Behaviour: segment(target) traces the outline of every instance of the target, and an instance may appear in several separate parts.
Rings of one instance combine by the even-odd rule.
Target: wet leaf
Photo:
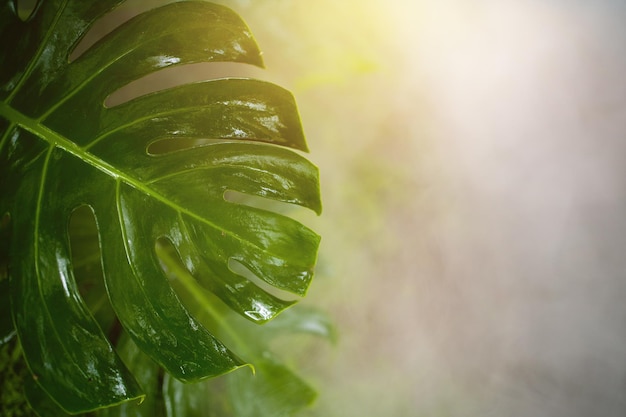
[[[239,314],[255,322],[265,322],[290,305],[229,269],[229,260],[236,260],[270,285],[303,296],[312,278],[319,237],[303,225],[279,214],[227,201],[223,194],[229,190],[299,205],[321,212],[317,167],[290,149],[307,150],[294,100],[289,92],[273,84],[247,79],[220,79],[185,85],[141,96],[111,108],[104,105],[106,98],[123,86],[161,68],[189,63],[226,61],[262,65],[260,53],[247,27],[235,13],[225,7],[203,2],[178,2],[142,13],[111,32],[74,60],[69,60],[73,50],[94,22],[122,1],[41,0],[26,22],[17,16],[14,0],[2,0],[0,7],[0,62],[0,215],[9,214],[11,234],[8,243],[0,245],[1,259],[8,259],[10,301],[13,320],[34,380],[34,399],[44,393],[66,412],[77,413],[143,398],[145,392],[119,356],[82,297],[75,278],[67,226],[75,208],[87,205],[94,213],[98,229],[104,279],[112,310],[137,347],[174,377],[184,381],[195,381],[226,373],[246,364],[210,333],[181,304],[160,264],[154,246],[158,238],[169,239],[191,275]],[[215,138],[208,144],[155,155],[147,151],[153,142]]]

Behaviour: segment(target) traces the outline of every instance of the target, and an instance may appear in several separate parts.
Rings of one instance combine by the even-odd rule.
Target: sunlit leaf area
[[[613,0],[442,0],[220,0],[244,19],[260,46],[265,68],[233,63],[202,63],[166,69],[129,84],[106,99],[109,107],[147,93],[185,83],[228,76],[251,77],[275,83],[294,93],[310,153],[300,153],[320,168],[323,214],[288,204],[271,207],[295,219],[322,236],[314,280],[290,317],[248,331],[276,355],[257,362],[260,378],[256,388],[241,388],[242,396],[231,401],[221,394],[228,383],[234,393],[251,371],[240,370],[204,386],[185,385],[173,379],[164,381],[173,397],[190,390],[207,389],[206,403],[253,417],[255,396],[267,395],[304,417],[616,417],[626,415],[626,118],[626,3]],[[124,21],[166,0],[129,0],[95,26],[75,55]],[[202,409],[206,404],[167,403],[169,415]],[[263,384],[263,368],[284,370],[285,379]],[[319,320],[297,321],[300,310],[323,315]],[[308,408],[289,407],[293,397],[306,397]],[[194,291],[181,271],[181,292]],[[297,333],[280,330],[293,325],[310,326]],[[209,306],[212,301],[196,295],[192,303]],[[183,266],[174,260],[164,268],[175,272]],[[232,200],[249,198],[233,193]],[[156,248],[167,254],[167,244]],[[289,379],[293,370],[301,379]]]

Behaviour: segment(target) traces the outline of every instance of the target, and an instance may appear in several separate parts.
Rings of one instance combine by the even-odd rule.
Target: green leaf
[[[270,349],[270,343],[282,342],[281,336],[291,336],[297,333],[318,336],[334,341],[336,337],[334,328],[326,315],[310,307],[299,306],[289,310],[263,326],[257,326],[239,317],[234,317],[231,311],[214,308],[211,294],[206,293],[172,256],[171,250],[165,244],[158,247],[162,260],[180,288],[181,297],[194,309],[204,313],[206,321],[214,323],[229,323],[219,327],[220,335],[227,339],[255,365],[255,374],[239,372],[228,375],[225,379],[204,381],[198,384],[184,384],[166,375],[163,386],[163,396],[168,417],[199,417],[208,415],[240,417],[261,416],[289,416],[310,405],[316,397],[315,391],[288,367],[275,358]]]
[[[52,399],[40,385],[32,379],[28,379],[25,384],[25,394],[30,406],[36,413],[39,417],[66,417],[71,416],[67,412],[56,403]]]
[[[120,406],[106,408],[98,411],[97,417],[158,417],[162,415],[162,402],[160,394],[161,387],[158,380],[162,378],[162,371],[158,365],[142,352],[127,334],[123,332],[117,345],[120,356],[134,374],[146,395],[145,401],[140,402],[126,402],[119,405]]]
[[[257,371],[255,378],[249,378],[239,372],[229,376],[229,387],[230,399],[235,411],[234,415],[238,417],[273,416],[278,417],[292,416],[296,412],[309,405],[313,402],[317,395],[313,389],[296,375],[287,367],[279,362],[270,354],[266,352],[255,364]]]
[[[324,338],[335,344],[338,338],[336,329],[330,318],[323,312],[317,309],[307,306],[301,305],[297,308],[291,309],[283,314],[278,318],[264,326],[259,332],[256,328],[258,335],[255,337],[264,337],[270,340],[283,333],[288,334],[300,333],[313,335]]]
[[[0,218],[0,346],[10,341],[15,335],[16,331],[11,317],[10,302],[8,274],[8,246],[10,235],[9,231],[10,221],[10,217],[6,215]]]
[[[224,394],[223,387],[215,385],[223,385],[221,381],[211,380],[193,384],[185,384],[166,374],[163,381],[163,395],[165,408],[167,417],[185,417],[232,416],[232,407],[228,402],[228,396]]]
[[[333,342],[336,340],[336,332],[328,317],[318,310],[301,305],[287,311],[261,328],[244,323],[238,325],[239,334],[238,338],[246,341],[246,348],[252,358],[257,373],[252,376],[242,373],[231,374],[226,378],[229,401],[233,408],[233,416],[240,417],[267,416],[291,416],[313,403],[317,395],[314,389],[305,381],[277,358],[270,350],[270,344],[285,343],[293,349],[293,340],[287,342],[281,338],[289,335],[291,339],[296,333],[300,333],[324,338]]]
[[[221,79],[180,86],[139,97],[111,108],[104,105],[106,98],[129,82],[165,67],[200,62],[228,61],[262,65],[260,52],[247,27],[235,13],[225,7],[198,1],[178,2],[142,13],[104,37],[78,58],[69,60],[73,50],[96,20],[120,3],[116,0],[42,0],[26,23],[18,18],[13,0],[0,0],[0,34],[4,40],[0,54],[0,215],[10,216],[10,243],[1,245],[2,259],[8,259],[11,313],[29,367],[36,380],[36,399],[45,393],[66,412],[79,413],[142,398],[145,392],[116,352],[84,300],[75,279],[68,228],[70,216],[77,207],[88,205],[96,217],[105,285],[114,314],[139,349],[178,380],[195,381],[227,373],[245,364],[184,308],[159,263],[154,243],[161,238],[169,239],[192,276],[241,316],[262,324],[292,304],[274,296],[229,268],[229,261],[236,260],[269,285],[304,296],[312,277],[320,237],[298,222],[275,213],[227,201],[224,196],[229,190],[303,206],[320,213],[318,168],[290,149],[307,150],[293,96],[274,84],[248,79]],[[149,153],[150,145],[163,140],[186,142],[191,139],[215,139],[203,145],[160,154]]]
[[[261,416],[284,417],[291,416],[312,403],[316,397],[315,391],[304,381],[266,352],[264,357],[256,358],[255,363],[257,371],[255,375],[239,372],[228,375],[224,381],[218,380],[205,381],[194,384],[186,384],[165,375],[163,392],[167,417],[204,417],[208,416],[255,417]]]

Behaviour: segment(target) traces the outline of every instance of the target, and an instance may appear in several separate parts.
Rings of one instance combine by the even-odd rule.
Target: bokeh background
[[[246,20],[263,50],[266,70],[232,65],[196,65],[183,70],[165,71],[131,87],[139,92],[219,75],[245,75],[276,82],[295,93],[311,151],[309,157],[321,168],[324,211],[321,218],[299,210],[292,213],[323,236],[316,279],[303,303],[325,309],[337,325],[340,340],[334,345],[321,340],[299,345],[294,366],[320,393],[317,403],[302,416],[525,417],[619,417],[626,413],[626,2],[562,0],[223,0]],[[164,1],[131,1],[95,30],[106,31],[106,25]]]

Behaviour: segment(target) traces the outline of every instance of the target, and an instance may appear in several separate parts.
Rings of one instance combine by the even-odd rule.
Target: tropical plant
[[[95,22],[124,0],[39,0],[29,18],[20,19],[15,0],[1,0],[0,7],[0,184],[1,339],[14,363],[22,351],[27,365],[26,394],[32,407],[42,416],[97,412],[101,415],[202,415],[204,402],[211,400],[215,415],[288,415],[312,401],[315,392],[269,353],[268,341],[285,328],[330,336],[330,327],[322,315],[304,310],[290,311],[258,330],[253,324],[267,323],[296,301],[284,299],[283,290],[303,297],[312,278],[320,238],[307,227],[282,214],[250,204],[245,195],[303,206],[320,214],[318,169],[295,151],[307,150],[295,102],[290,92],[267,82],[238,78],[215,79],[154,92],[114,106],[105,105],[107,97],[128,83],[165,67],[201,62],[236,62],[262,66],[260,50],[242,19],[229,8],[201,1],[182,1],[146,11],[121,25],[76,58],[72,53]],[[251,372],[237,371],[226,382],[210,379],[247,365],[257,371],[254,378]]]

